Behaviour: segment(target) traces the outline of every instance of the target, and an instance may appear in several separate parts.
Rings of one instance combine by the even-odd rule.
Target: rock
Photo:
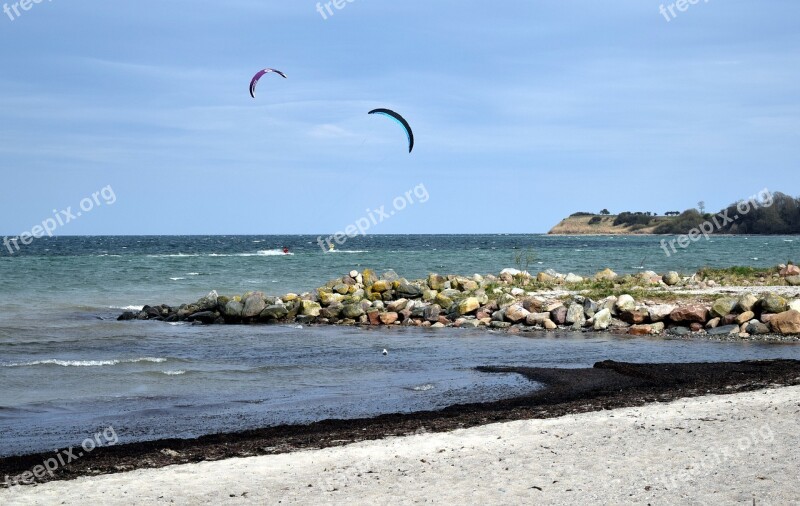
[[[408,303],[408,299],[401,298],[395,301],[389,302],[386,307],[388,311],[393,312],[399,312],[406,308]]]
[[[533,326],[538,325],[543,325],[546,320],[550,319],[550,313],[543,312],[539,313],[530,313],[526,318],[526,324]]]
[[[738,304],[738,300],[732,297],[723,297],[716,300],[713,304],[711,310],[712,315],[722,317],[732,313]]]
[[[742,312],[754,311],[753,310],[758,302],[758,298],[750,293],[746,293],[739,296],[738,301],[738,309]]]
[[[776,315],[771,319],[770,324],[773,331],[784,335],[789,335],[800,334],[800,312],[793,310],[789,310]]]
[[[584,312],[587,317],[592,318],[597,312],[599,308],[597,303],[588,298],[586,298],[583,303]]]
[[[260,313],[259,318],[263,320],[279,320],[285,318],[289,312],[287,308],[282,304],[277,304],[273,305],[269,305]]]
[[[632,325],[628,330],[628,334],[632,335],[641,336],[649,335],[653,334],[653,329],[651,325]]]
[[[201,311],[188,316],[188,321],[192,322],[195,321],[199,321],[205,324],[212,324],[219,318],[220,314],[212,311]]]
[[[223,313],[225,317],[236,319],[241,318],[244,308],[243,304],[237,301],[231,300],[226,305],[223,310]]]
[[[377,326],[381,324],[380,317],[381,313],[378,309],[373,309],[366,313],[368,321],[371,326]]]
[[[769,325],[759,322],[755,322],[747,325],[746,332],[751,335],[763,335],[768,334],[772,331]]]
[[[243,309],[241,315],[244,318],[253,318],[258,316],[267,306],[262,293],[258,292],[250,295],[244,299]]]
[[[511,295],[515,297],[519,297],[523,295],[525,295],[526,291],[520,288],[513,288],[511,291]]]
[[[438,293],[434,298],[435,302],[443,308],[448,308],[453,305],[454,302],[453,299],[442,293]]]
[[[318,303],[311,301],[305,300],[301,302],[301,306],[299,311],[301,315],[306,316],[318,317],[320,314],[321,307]]]
[[[217,306],[219,297],[217,291],[211,291],[208,295],[198,300],[195,305],[197,306],[199,312],[202,312],[214,310]]]
[[[116,319],[119,321],[127,321],[136,320],[138,317],[139,312],[129,311],[125,311]]]
[[[677,323],[691,323],[693,322],[705,324],[709,318],[709,310],[703,305],[696,304],[678,308],[670,313],[670,320]]]
[[[350,287],[352,285],[343,284],[345,283],[341,283],[336,285],[333,287],[334,292],[335,292],[341,295],[345,295],[349,293]]]
[[[343,304],[339,303],[334,303],[327,307],[321,309],[320,313],[320,317],[331,320],[335,320],[339,318],[343,308]]]
[[[664,283],[668,286],[674,286],[678,285],[681,281],[681,277],[676,271],[671,271],[664,275],[662,279]]]
[[[739,333],[740,331],[739,325],[727,325],[721,326],[707,330],[707,334],[710,336],[716,336],[735,335]]]
[[[555,309],[550,312],[550,319],[558,325],[564,325],[566,322],[567,312],[567,308],[562,305]]]
[[[688,328],[681,326],[677,326],[679,327],[673,327],[668,330],[668,334],[676,336],[683,337],[687,336],[690,334],[690,330]]]
[[[420,287],[411,284],[404,280],[399,280],[401,281],[396,281],[397,285],[395,291],[398,297],[410,299],[417,299],[422,297],[422,290]]]
[[[356,280],[366,286],[370,286],[374,284],[379,279],[375,272],[371,269],[365,269],[361,274],[361,278],[360,282],[357,275]]]
[[[711,329],[715,328],[719,326],[721,322],[721,318],[717,317],[718,318],[714,318],[707,323],[706,326],[707,329]]]
[[[476,319],[467,319],[462,322],[460,326],[463,328],[477,328],[480,324],[480,322]]]
[[[580,276],[576,275],[572,273],[569,273],[565,278],[565,283],[571,284],[575,284],[584,282],[584,278]]]
[[[736,317],[736,323],[740,325],[742,325],[749,322],[755,318],[755,314],[751,311],[747,311],[747,312],[742,313]]]
[[[440,322],[438,322],[431,325],[431,328],[445,328],[446,326],[446,325]]]
[[[491,323],[491,327],[497,329],[506,329],[510,327],[512,323],[500,321],[492,321]]]
[[[332,293],[325,291],[318,291],[319,298],[322,305],[328,306],[335,303],[344,301],[345,296],[338,293]]]
[[[377,293],[381,293],[385,292],[391,288],[391,282],[384,280],[376,280],[372,285],[372,291]]]
[[[695,323],[697,322],[690,324],[690,330],[693,332],[699,332],[704,329],[701,323]]]
[[[652,334],[655,335],[659,335],[664,332],[665,328],[665,324],[662,322],[659,322],[651,324]]]
[[[551,284],[556,282],[557,280],[556,278],[548,274],[543,272],[539,272],[537,275],[537,282],[545,284]]]
[[[441,307],[437,304],[432,304],[424,308],[423,313],[423,317],[426,321],[435,322],[439,321],[439,316],[441,312]]]
[[[599,281],[606,280],[614,280],[618,278],[618,275],[612,270],[608,268],[600,272],[595,275],[595,279]]]
[[[780,276],[785,277],[800,276],[800,267],[790,264],[780,270]]]
[[[767,313],[776,313],[776,314],[785,312],[788,308],[788,302],[782,297],[775,294],[770,294],[760,300],[760,307],[762,312]]]
[[[399,317],[398,313],[394,312],[388,312],[384,313],[381,313],[379,317],[381,323],[385,325],[392,325],[398,321]]]
[[[556,324],[551,320],[550,319],[546,319],[543,324],[544,328],[547,330],[554,330],[558,328]]]
[[[785,278],[788,284],[792,286],[800,286],[800,276],[789,276]]]
[[[581,326],[585,324],[586,320],[582,304],[573,303],[569,306],[565,320],[566,323],[578,326]]]
[[[667,319],[670,315],[676,308],[676,306],[667,304],[659,304],[657,305],[653,305],[648,308],[649,317],[652,322],[661,322]]]
[[[637,307],[630,311],[624,311],[619,314],[620,319],[630,324],[641,324],[646,323],[649,317],[649,312],[647,308],[641,307]]]
[[[795,310],[800,312],[800,299],[794,299],[788,303],[788,309],[791,310]]]
[[[506,309],[505,314],[506,319],[514,323],[517,323],[526,319],[530,314],[522,305],[523,304],[513,304]]]
[[[509,294],[503,293],[497,298],[497,302],[500,308],[504,308],[516,303],[516,298]]]
[[[458,311],[459,315],[466,315],[476,311],[480,308],[480,304],[477,298],[473,297],[469,297],[461,301],[458,305]]]
[[[610,310],[605,308],[597,312],[594,316],[594,321],[593,328],[599,331],[608,329],[610,325],[612,320],[612,316]]]
[[[345,318],[354,319],[360,318],[365,313],[364,309],[360,303],[352,303],[344,305],[342,310],[342,314]]]
[[[635,301],[632,296],[626,294],[622,294],[617,300],[615,305],[616,309],[620,312],[631,311],[635,309],[636,305]]]

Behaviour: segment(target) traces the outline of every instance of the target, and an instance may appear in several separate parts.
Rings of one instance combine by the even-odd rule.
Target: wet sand
[[[497,423],[443,433],[405,436],[318,450],[181,465],[0,490],[0,502],[7,504],[194,504],[411,504],[425,502],[445,504],[702,504],[783,505],[800,504],[799,468],[800,464],[800,385],[727,395],[712,395],[644,406],[563,416],[558,418]]]
[[[731,363],[676,364],[632,364],[607,361],[588,369],[482,368],[486,372],[516,372],[547,386],[526,396],[495,402],[452,406],[443,410],[403,414],[384,415],[373,418],[352,420],[329,420],[307,425],[291,425],[181,440],[173,439],[100,448],[71,464],[61,467],[54,473],[53,480],[69,480],[84,476],[91,476],[189,463],[295,452],[302,450],[343,446],[352,443],[427,432],[444,432],[508,421],[555,418],[561,416],[628,407],[712,394],[728,394],[758,390],[770,387],[800,385],[800,361],[774,360]],[[0,459],[0,478],[6,475],[16,476],[40,464],[53,454],[45,453]]]

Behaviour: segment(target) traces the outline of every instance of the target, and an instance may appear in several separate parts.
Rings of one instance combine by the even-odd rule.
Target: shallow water
[[[725,237],[695,244],[675,258],[667,259],[659,247],[660,238],[644,237],[486,236],[377,236],[352,239],[336,254],[322,254],[313,237],[117,237],[41,239],[16,256],[0,255],[0,455],[45,451],[79,442],[102,427],[115,426],[121,442],[170,437],[189,437],[207,433],[336,417],[350,418],[392,412],[433,409],[456,403],[490,400],[517,394],[538,387],[517,376],[480,374],[472,368],[480,365],[582,367],[607,359],[637,362],[732,361],[760,358],[800,358],[800,346],[631,339],[565,333],[535,338],[465,330],[310,328],[291,326],[204,327],[147,322],[115,322],[122,308],[161,303],[178,304],[195,300],[213,288],[230,295],[258,289],[273,294],[312,289],[355,268],[393,269],[409,278],[425,276],[430,270],[445,273],[495,273],[505,267],[515,267],[514,256],[530,247],[538,257],[529,268],[590,273],[608,266],[620,272],[676,269],[686,272],[704,265],[772,265],[793,257],[797,242],[787,237]],[[286,244],[295,255],[278,255],[275,250]]]

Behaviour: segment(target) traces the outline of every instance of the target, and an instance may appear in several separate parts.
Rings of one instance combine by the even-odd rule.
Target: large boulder
[[[385,325],[393,325],[397,321],[399,317],[398,313],[393,312],[380,313],[380,321]]]
[[[629,311],[619,312],[619,318],[623,321],[627,323],[636,325],[645,323],[649,318],[649,312],[647,308],[643,307],[637,307],[634,309]]]
[[[249,295],[244,301],[244,305],[242,313],[242,318],[253,318],[258,316],[266,307],[266,303],[263,296],[263,293],[257,292]]]
[[[289,312],[287,308],[282,304],[268,305],[259,315],[260,319],[265,320],[279,320],[285,318]]]
[[[788,284],[792,286],[800,286],[800,275],[795,275],[797,276],[789,276],[785,278]]]
[[[401,298],[397,300],[389,302],[386,306],[386,309],[390,312],[399,312],[406,308],[408,303],[408,299]]]
[[[759,322],[754,322],[747,325],[746,330],[750,335],[763,335],[771,333],[771,329],[769,325]]]
[[[780,276],[783,277],[800,276],[800,267],[791,264],[780,270]]]
[[[461,301],[458,305],[458,313],[463,316],[472,313],[476,311],[480,308],[480,304],[477,298],[473,297],[469,297]]]
[[[225,306],[223,310],[223,313],[225,317],[234,319],[241,318],[244,309],[244,305],[240,302],[234,300],[230,300]]]
[[[210,311],[216,308],[218,304],[218,299],[219,297],[217,291],[211,291],[208,295],[198,300],[195,304],[200,312]]]
[[[401,298],[414,299],[422,298],[423,292],[421,288],[406,281],[401,279],[401,280],[393,282],[396,284],[395,290],[397,297]]]
[[[608,308],[604,308],[595,314],[593,318],[594,323],[593,325],[595,330],[607,330],[611,324],[612,320],[611,312]]]
[[[670,320],[676,323],[692,323],[694,322],[704,324],[709,320],[709,311],[705,306],[697,304],[680,307],[674,310],[670,315]]]
[[[710,336],[722,336],[735,335],[739,333],[740,329],[740,325],[726,325],[724,326],[718,326],[711,329],[707,329],[707,334]]]
[[[789,335],[800,334],[800,312],[793,310],[789,310],[776,315],[770,320],[770,325],[773,331],[785,335]]]
[[[576,275],[572,273],[570,273],[566,275],[565,279],[565,283],[571,284],[575,284],[584,282],[584,278],[580,276]]]
[[[432,304],[424,308],[423,313],[423,318],[427,321],[434,323],[439,321],[439,316],[441,313],[441,307],[437,304]]]
[[[595,275],[595,279],[599,281],[606,280],[614,280],[618,278],[618,274],[608,268],[600,272]]]
[[[714,316],[723,317],[727,315],[732,313],[738,304],[738,299],[731,297],[722,297],[714,302],[712,306],[711,311]]]
[[[788,305],[789,310],[793,310],[800,311],[800,299],[795,299],[791,301],[790,301]]]
[[[311,316],[315,317],[320,316],[321,306],[316,302],[304,300],[301,303],[300,314],[307,316]]]
[[[509,305],[506,309],[505,315],[508,320],[514,323],[517,323],[526,319],[530,314],[520,303]]]
[[[676,271],[671,271],[664,275],[662,279],[664,283],[668,286],[674,286],[678,285],[681,281],[681,277]]]
[[[622,312],[633,311],[636,307],[636,303],[633,297],[627,294],[622,294],[617,300],[615,306],[618,312]]]
[[[667,319],[670,315],[676,308],[676,306],[667,304],[658,304],[658,305],[649,306],[648,310],[650,321],[655,323],[657,322],[661,322]]]
[[[365,314],[363,306],[359,303],[345,304],[342,310],[342,314],[345,318],[354,319],[354,320]]]
[[[753,311],[757,304],[759,299],[754,295],[750,293],[745,293],[740,295],[738,299],[738,309],[743,312]]]
[[[788,309],[788,303],[784,298],[776,294],[770,294],[760,300],[760,308],[763,313],[782,313]]]
[[[555,324],[560,325],[564,325],[566,322],[567,312],[567,308],[562,305],[550,311],[550,320],[554,322]]]

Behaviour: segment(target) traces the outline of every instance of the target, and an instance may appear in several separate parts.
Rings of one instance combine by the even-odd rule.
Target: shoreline
[[[39,482],[70,480],[81,477],[111,474],[190,463],[296,452],[304,450],[343,446],[364,441],[429,432],[446,432],[498,422],[556,418],[569,415],[644,405],[712,394],[730,394],[784,386],[800,386],[800,360],[769,360],[732,363],[660,364],[635,364],[607,361],[598,363],[591,369],[577,369],[482,367],[482,372],[517,373],[546,387],[528,395],[499,401],[451,406],[437,411],[381,415],[376,417],[350,420],[326,420],[304,425],[288,425],[187,439],[169,439],[97,448],[92,454],[56,470],[52,479],[47,476]],[[51,457],[52,453],[37,454],[0,458],[0,476],[18,476]]]
[[[55,504],[80,505],[88,502],[115,505],[167,503],[262,504],[406,504],[435,501],[445,503],[514,504],[542,503],[547,504],[797,504],[800,500],[796,480],[798,436],[796,420],[800,386],[720,396],[715,395],[603,412],[584,413],[553,419],[497,423],[445,433],[425,433],[320,450],[172,466],[8,490],[0,489],[0,501],[16,504]]]

